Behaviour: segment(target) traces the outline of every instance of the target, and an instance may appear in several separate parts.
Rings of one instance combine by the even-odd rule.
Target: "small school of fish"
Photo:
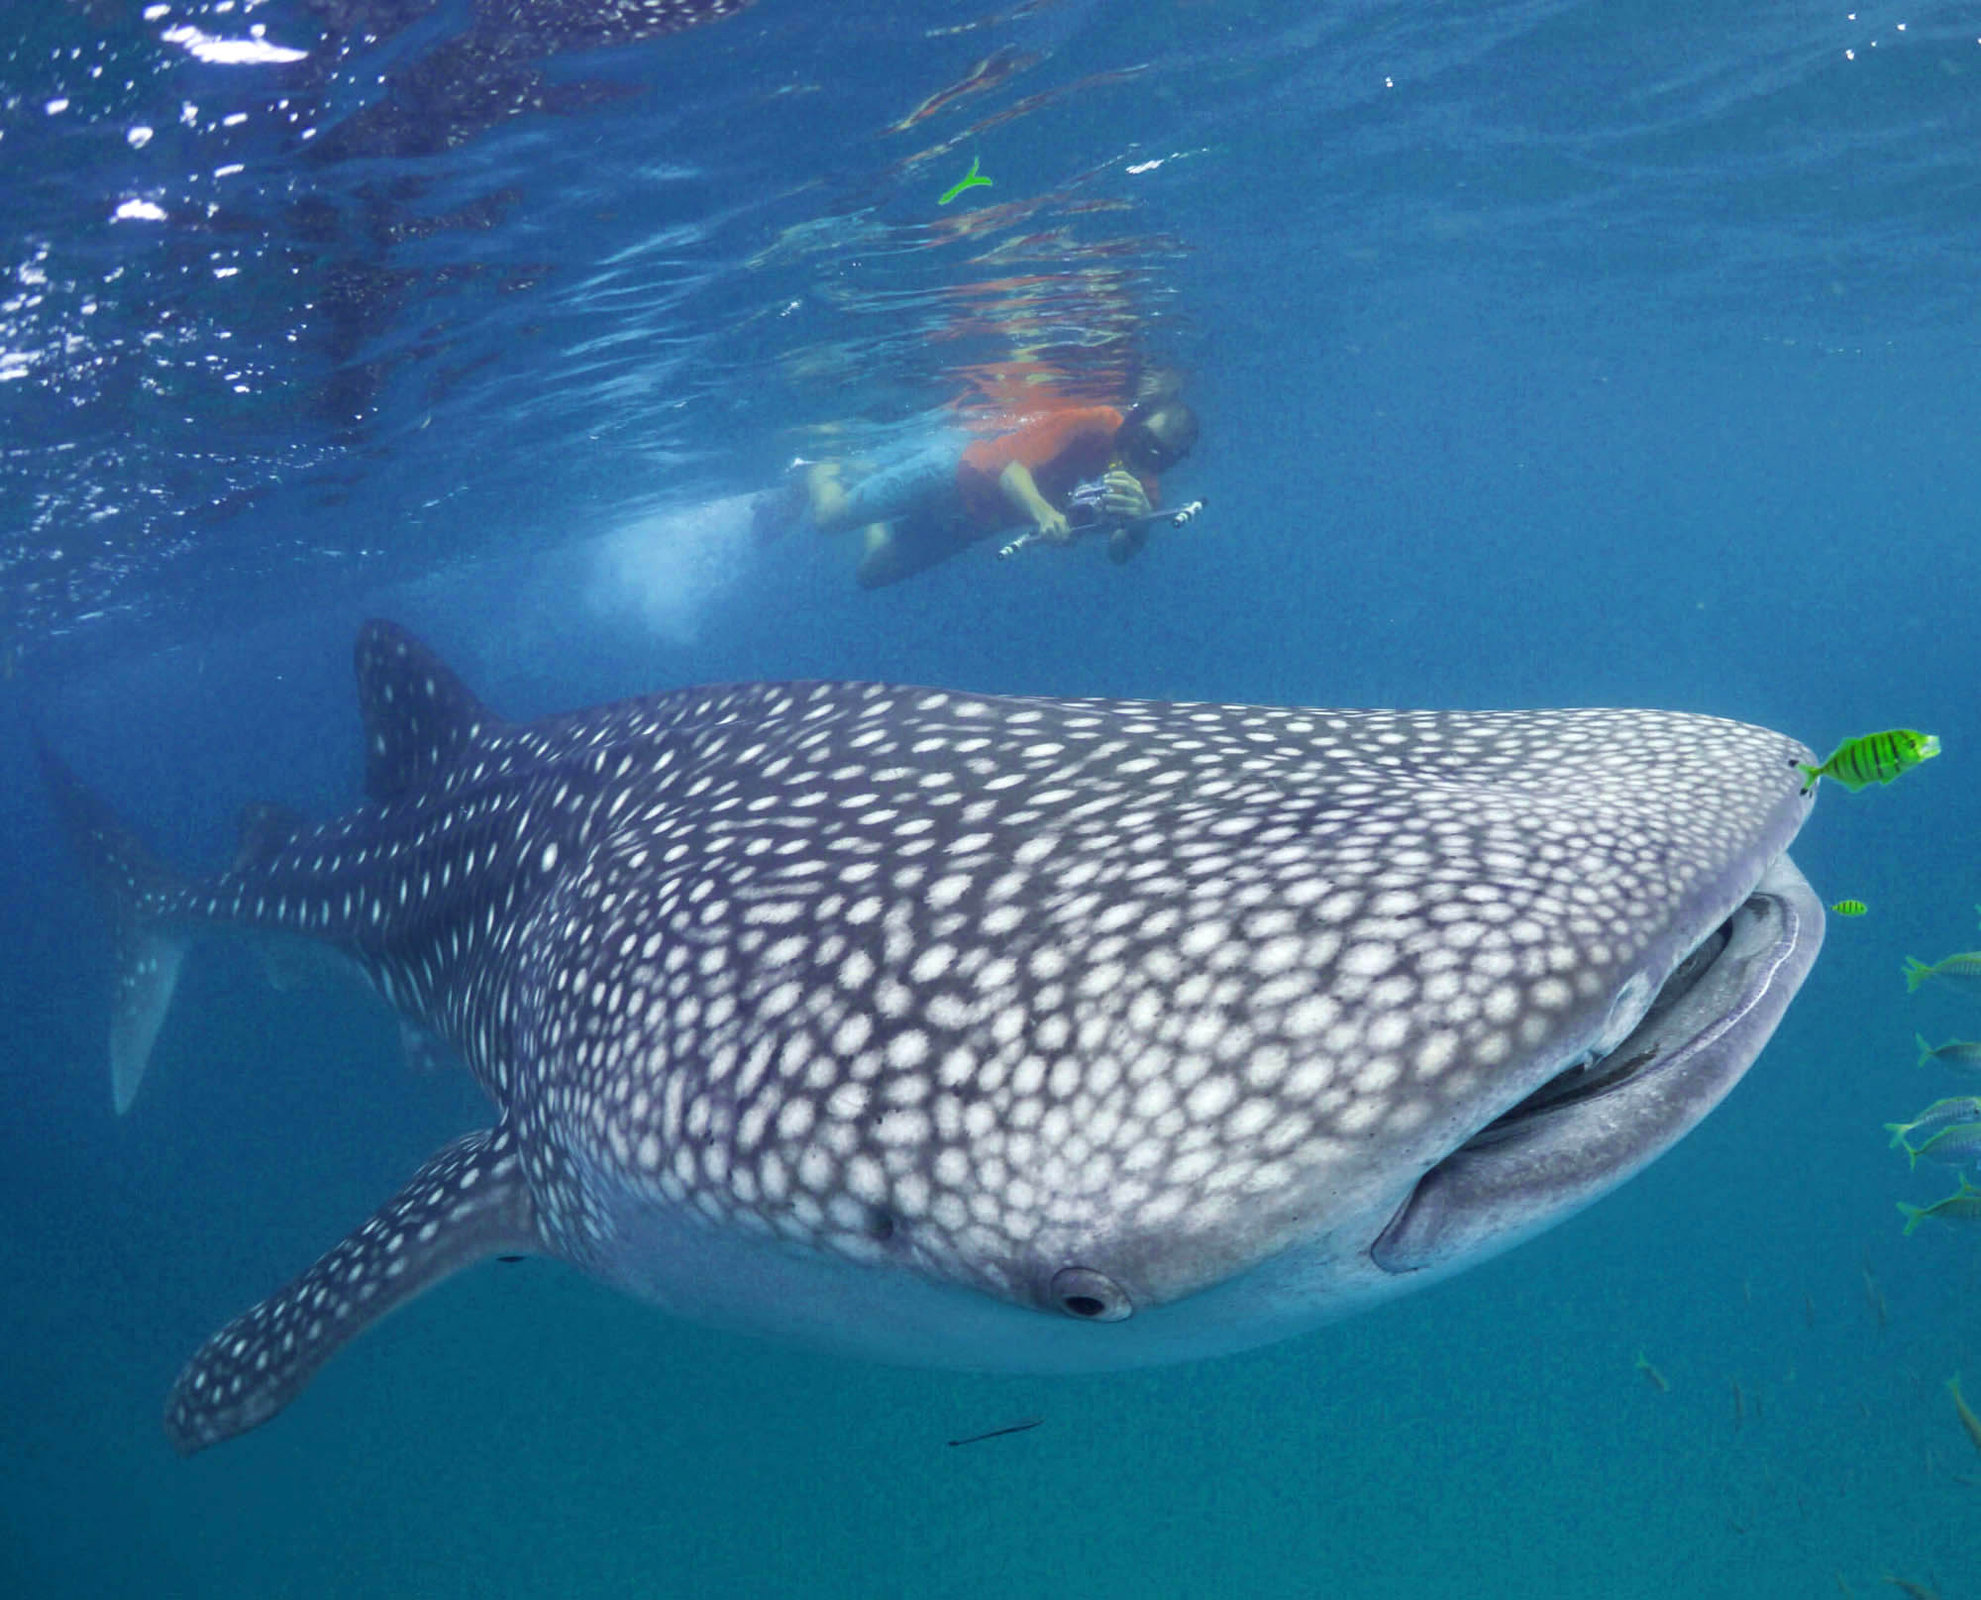
[[[1981,1094],[1938,1098],[1908,1121],[1885,1124],[1892,1148],[1904,1151],[1911,1171],[1923,1160],[1956,1169],[1958,1189],[1925,1207],[1898,1201],[1907,1237],[1928,1217],[1947,1221],[1981,1219],[1981,1188],[1971,1181],[1970,1169],[1981,1168]],[[1910,994],[1929,982],[1969,994],[1981,994],[1981,950],[1955,953],[1931,964],[1907,956],[1902,971]],[[1951,1039],[1936,1046],[1920,1033],[1915,1033],[1918,1067],[1937,1066],[1972,1076],[1981,1076],[1981,1040]],[[1938,751],[1938,741],[1927,737],[1931,749],[1892,770],[1892,775]],[[1823,765],[1827,768],[1851,747],[1846,744]],[[1846,762],[1852,775],[1864,769]],[[1896,740],[1897,734],[1871,737]],[[1889,775],[1874,781],[1890,782]]]
[[[1970,1095],[1937,1099],[1908,1122],[1884,1124],[1892,1147],[1906,1153],[1910,1170],[1915,1170],[1921,1159],[1957,1169],[1959,1185],[1955,1192],[1923,1207],[1901,1201],[1896,1204],[1904,1220],[1903,1233],[1909,1237],[1924,1219],[1957,1220],[1981,1219],[1981,1189],[1970,1182],[1968,1169],[1981,1164],[1981,1096]],[[1970,1073],[1981,1072],[1981,1041],[1952,1040],[1935,1048],[1921,1035],[1916,1035],[1921,1066],[1936,1062]]]
[[[1957,1169],[1958,1190],[1925,1207],[1898,1202],[1907,1236],[1928,1216],[1945,1220],[1981,1218],[1981,1188],[1971,1183],[1968,1168],[1981,1166],[1981,1095],[1937,1099],[1909,1121],[1884,1124],[1892,1147],[1904,1152],[1913,1171],[1921,1159]],[[1826,776],[1853,793],[1873,784],[1888,785],[1910,769],[1942,753],[1939,737],[1902,727],[1844,740],[1821,764],[1796,763],[1805,778],[1805,793]],[[1963,951],[1930,963],[1908,956],[1902,968],[1909,994],[1927,983],[1981,996],[1981,951]],[[1954,1039],[1935,1047],[1917,1033],[1918,1065],[1934,1064],[1981,1076],[1981,1041]],[[1842,917],[1862,917],[1869,910],[1864,901],[1848,897],[1831,903],[1829,910]]]

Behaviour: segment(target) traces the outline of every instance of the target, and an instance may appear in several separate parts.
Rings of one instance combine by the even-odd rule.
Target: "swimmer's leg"
[[[803,476],[803,487],[815,525],[823,532],[836,532],[848,525],[846,515],[849,498],[843,486],[841,462],[829,460],[812,465]]]
[[[767,542],[792,530],[809,517],[814,527],[825,533],[837,532],[851,524],[845,515],[848,498],[842,482],[843,464],[835,459],[811,464],[776,487],[759,492],[751,502],[752,531],[760,541]]]
[[[894,540],[891,524],[878,522],[867,525],[862,531],[861,571],[871,566],[878,570],[890,564],[894,559],[892,552]]]
[[[920,438],[877,469],[845,486],[835,463],[823,463],[808,483],[814,515],[823,532],[946,515],[957,507],[957,470],[970,438],[959,430],[946,428]]]
[[[912,518],[886,524],[871,524],[865,531],[863,554],[856,571],[856,580],[862,588],[872,589],[890,585],[931,568],[963,551],[973,540],[974,532],[967,520],[957,515],[944,518]]]

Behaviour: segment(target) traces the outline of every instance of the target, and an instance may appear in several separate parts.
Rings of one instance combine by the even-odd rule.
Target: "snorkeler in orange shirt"
[[[1007,434],[981,439],[951,427],[872,467],[848,487],[841,462],[817,463],[803,479],[804,506],[821,532],[864,528],[864,543],[856,580],[868,589],[894,583],[946,560],[979,539],[1017,523],[1047,542],[1065,544],[1075,537],[1077,524],[1118,523],[1150,513],[1158,493],[1159,475],[1184,457],[1197,439],[1198,423],[1189,406],[1167,398],[1126,412],[1105,406],[1054,409]],[[1111,529],[1108,554],[1117,562],[1128,560],[1147,538],[1147,523]]]

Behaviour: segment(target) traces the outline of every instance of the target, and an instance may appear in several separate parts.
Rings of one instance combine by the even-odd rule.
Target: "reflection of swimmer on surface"
[[[868,463],[814,463],[799,481],[758,498],[755,525],[764,534],[807,514],[821,532],[864,529],[857,581],[868,589],[899,581],[958,554],[972,542],[1018,524],[1048,543],[1068,544],[1084,527],[1147,515],[1157,503],[1160,474],[1184,459],[1196,440],[1199,425],[1189,406],[1162,394],[1124,413],[1111,406],[1065,407],[1049,411],[1013,431],[987,438],[948,426]],[[1133,556],[1147,539],[1148,523],[1111,529],[1108,555],[1119,564]]]

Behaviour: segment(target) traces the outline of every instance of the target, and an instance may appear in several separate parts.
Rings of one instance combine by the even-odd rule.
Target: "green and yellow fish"
[[[1912,957],[1906,957],[1903,970],[1909,993],[1917,990],[1923,982],[1932,981],[1981,995],[1981,952],[1970,951],[1951,955],[1930,965]]]
[[[1892,1134],[1891,1147],[1912,1149],[1909,1136],[1922,1128],[1931,1133],[1952,1123],[1981,1120],[1981,1096],[1943,1097],[1922,1110],[1911,1122],[1884,1124],[1886,1130]]]
[[[1959,1375],[1957,1374],[1945,1383],[1962,1427],[1977,1451],[1981,1451],[1981,1420],[1971,1408],[1961,1392]]]
[[[979,186],[992,186],[992,180],[979,174],[979,157],[973,157],[971,167],[965,175],[942,194],[937,203],[941,206],[946,206],[968,189]]]
[[[1831,904],[1829,908],[1832,912],[1840,916],[1852,918],[1864,916],[1868,910],[1868,906],[1863,901],[1855,899],[1843,899]]]
[[[1908,1143],[1902,1146],[1908,1154],[1910,1167],[1916,1169],[1917,1161],[1923,1158],[1940,1164],[1963,1168],[1972,1164],[1981,1153],[1981,1121],[1967,1121],[1942,1127],[1917,1148]]]
[[[1926,1207],[1913,1206],[1905,1202],[1898,1202],[1898,1208],[1906,1220],[1903,1232],[1908,1237],[1923,1219],[1930,1217],[1964,1220],[1981,1219],[1981,1189],[1973,1185],[1963,1175],[1958,1191]]]
[[[1901,774],[1942,751],[1938,737],[1908,729],[1894,729],[1844,741],[1820,765],[1796,764],[1806,777],[1804,793],[1825,775],[1854,793],[1872,783],[1888,784]]]
[[[1981,1041],[1951,1040],[1937,1047],[1930,1045],[1924,1036],[1916,1033],[1915,1040],[1920,1052],[1916,1065],[1924,1066],[1929,1062],[1936,1062],[1965,1072],[1981,1073]]]

